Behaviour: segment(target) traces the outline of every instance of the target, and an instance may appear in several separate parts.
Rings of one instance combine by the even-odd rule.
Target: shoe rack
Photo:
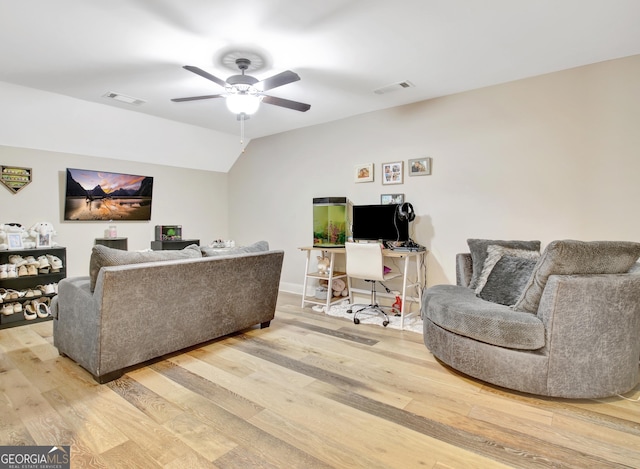
[[[57,283],[66,277],[66,248],[58,246],[54,247],[0,251],[0,274],[4,278],[0,278],[0,292],[2,296],[0,306],[0,329],[9,328],[42,321],[51,320],[50,316],[44,314],[48,311],[48,307],[39,308],[33,304],[33,301],[43,302],[49,305],[51,299],[57,295]],[[61,261],[62,265],[56,273],[50,262],[49,269],[35,266],[27,271],[22,271],[23,275],[14,277],[5,277],[4,266],[10,264],[9,257],[16,255],[25,258],[31,256],[36,260],[42,256],[54,256]],[[7,312],[8,305],[17,310],[9,315]],[[34,316],[32,306],[39,310],[43,313]],[[5,292],[17,292],[18,296],[14,293],[7,295]],[[34,319],[26,319],[30,316]]]

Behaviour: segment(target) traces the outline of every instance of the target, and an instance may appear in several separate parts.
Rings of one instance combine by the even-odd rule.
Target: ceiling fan
[[[243,117],[247,116],[256,112],[261,102],[303,112],[309,110],[311,105],[282,98],[267,95],[263,92],[300,80],[299,75],[289,70],[280,73],[263,80],[244,74],[251,64],[251,60],[244,58],[239,58],[234,61],[242,74],[231,76],[224,81],[197,67],[187,65],[182,68],[203,77],[225,88],[225,92],[219,94],[170,99],[174,102],[180,102],[216,98],[226,98],[226,104],[230,111]]]

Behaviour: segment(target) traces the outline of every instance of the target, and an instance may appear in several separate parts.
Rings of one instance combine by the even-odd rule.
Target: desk
[[[312,278],[328,280],[330,286],[333,279],[342,278],[347,276],[345,272],[334,272],[335,260],[336,255],[346,255],[346,248],[301,247],[300,250],[306,253],[305,277],[304,275],[302,307],[305,308],[305,303],[320,304],[325,305],[328,311],[332,304],[340,302],[348,297],[342,297],[332,298],[330,287],[326,300],[321,301],[314,297],[306,296],[308,283],[308,279]],[[422,289],[424,282],[421,266],[424,264],[424,257],[427,251],[400,251],[388,249],[383,249],[383,256],[392,259],[403,259],[402,280],[402,288],[401,329],[404,329],[404,321],[406,305],[406,293],[408,288],[418,286],[418,296],[417,300],[419,309],[421,304]],[[311,256],[311,252],[314,251],[322,251],[323,255],[328,255],[330,261],[330,265],[328,274],[323,274],[309,271]],[[416,278],[414,282],[409,281],[409,264],[415,259],[416,269]],[[349,291],[348,301],[352,304],[352,292]]]

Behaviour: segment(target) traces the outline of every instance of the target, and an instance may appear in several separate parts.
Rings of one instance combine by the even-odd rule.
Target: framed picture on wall
[[[402,160],[397,162],[385,163],[382,164],[382,185],[397,184],[403,184],[403,164]]]
[[[357,183],[368,182],[372,182],[374,179],[374,167],[373,163],[368,163],[366,164],[359,164],[355,166],[355,172],[354,181]]]
[[[409,159],[409,166],[408,170],[409,176],[416,176],[431,175],[431,157],[424,157],[426,158]]]
[[[404,194],[382,194],[381,197],[381,205],[398,204],[403,204],[404,202]]]

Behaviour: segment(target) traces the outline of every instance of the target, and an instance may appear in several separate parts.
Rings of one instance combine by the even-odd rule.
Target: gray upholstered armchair
[[[484,300],[468,287],[473,275],[474,264],[469,254],[458,254],[457,259],[457,285],[439,285],[426,289],[423,296],[424,342],[436,358],[455,369],[486,382],[527,393],[569,398],[594,398],[622,394],[634,388],[639,381],[640,333],[640,264],[635,263],[640,255],[640,243],[555,241],[550,243],[537,261],[516,303],[510,306]]]

